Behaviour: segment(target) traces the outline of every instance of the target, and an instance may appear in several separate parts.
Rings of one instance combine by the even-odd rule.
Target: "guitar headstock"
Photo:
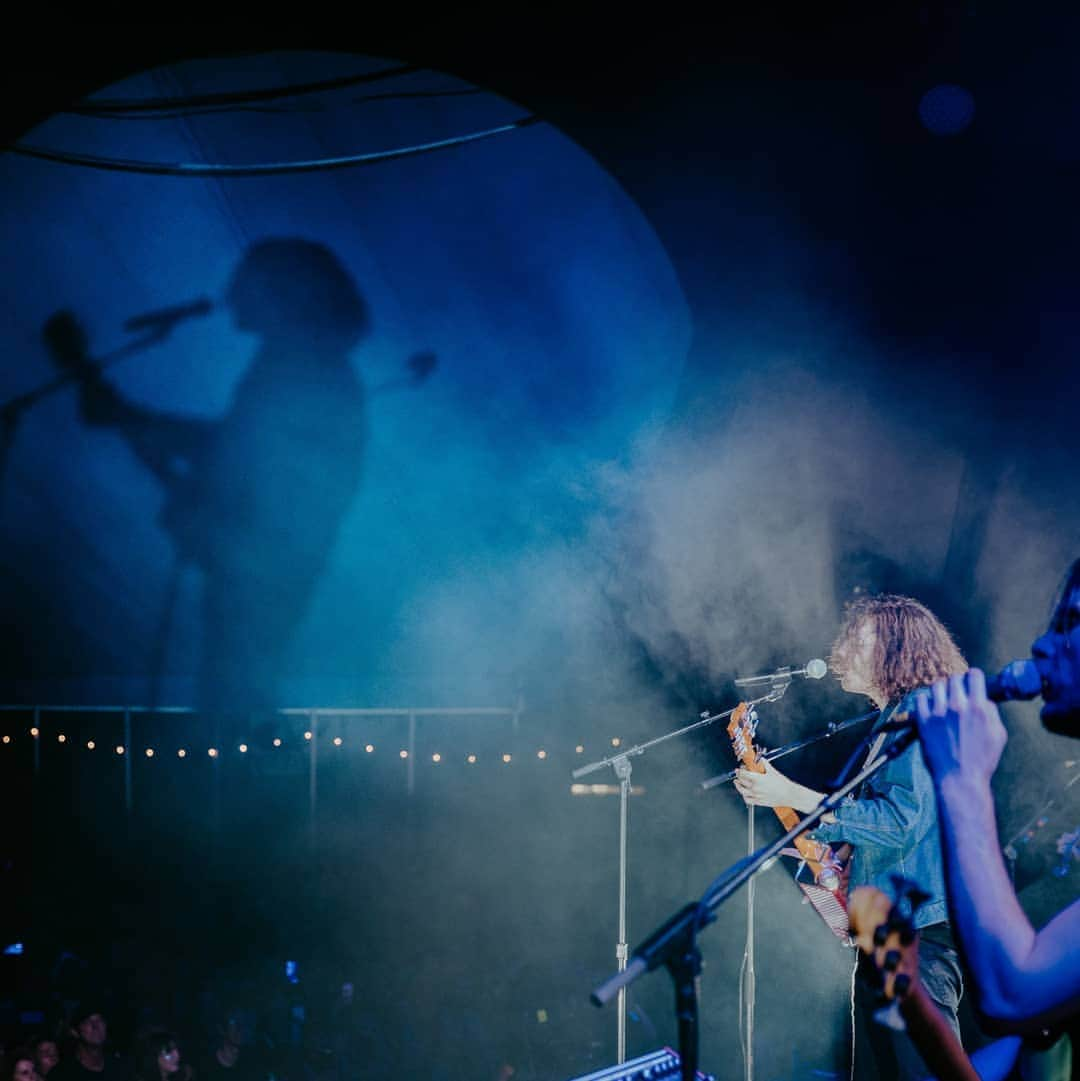
[[[742,701],[734,710],[726,729],[731,741],[736,756],[741,764],[751,768],[758,760],[758,751],[754,741],[758,724],[758,718],[755,708]]]
[[[851,933],[858,947],[871,961],[884,998],[891,1001],[903,999],[918,978],[918,937],[913,921],[915,912],[929,897],[914,882],[893,874],[894,898],[873,887],[860,887],[851,893],[848,900],[848,910]]]

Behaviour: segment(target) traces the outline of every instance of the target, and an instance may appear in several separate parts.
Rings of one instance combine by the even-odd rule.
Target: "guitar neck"
[[[979,1076],[953,1030],[937,1008],[919,981],[915,979],[911,988],[901,1001],[900,1009],[912,1042],[938,1081],[980,1081]]]
[[[813,873],[815,883],[831,893],[843,909],[845,906],[840,879],[840,866],[828,845],[810,839],[803,833],[794,839],[795,847]],[[732,718],[727,727],[736,757],[747,769],[759,773],[766,773],[766,767],[754,742],[757,722],[756,714],[751,706],[744,702],[739,704],[732,712]],[[801,822],[798,814],[792,807],[778,806],[772,808],[786,830],[791,831]],[[824,917],[832,929],[834,921]]]
[[[803,834],[796,838],[793,843],[805,860],[812,873],[816,882],[822,874],[824,861],[832,861],[832,854],[829,846],[811,840]],[[773,808],[774,812],[787,831],[791,830],[801,821],[800,816],[794,809],[789,807],[778,806]]]

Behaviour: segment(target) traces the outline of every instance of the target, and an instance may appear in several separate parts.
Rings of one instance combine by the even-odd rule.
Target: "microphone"
[[[799,676],[811,679],[821,679],[827,673],[828,669],[826,662],[820,659],[811,659],[803,668],[793,669],[789,666],[781,668],[771,673],[733,680],[736,686],[747,686],[762,683],[788,682],[792,677]]]
[[[159,309],[129,318],[124,324],[124,328],[129,331],[148,329],[164,334],[170,332],[175,325],[189,318],[206,316],[214,306],[208,297],[201,297],[193,301],[187,303]]]
[[[1042,681],[1033,660],[1027,659],[1010,662],[996,675],[986,677],[986,697],[995,702],[1033,699],[1041,694]]]
[[[988,699],[997,703],[1020,700],[1029,700],[1039,696],[1042,690],[1042,681],[1037,668],[1031,659],[1012,661],[995,675],[986,675],[986,694]],[[915,711],[914,706],[886,724],[881,730],[897,731],[907,729],[915,725]],[[916,693],[920,696],[925,696],[929,700],[930,688],[921,688]]]

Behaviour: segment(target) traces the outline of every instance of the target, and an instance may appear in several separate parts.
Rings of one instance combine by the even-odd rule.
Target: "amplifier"
[[[573,1079],[569,1081],[669,1081],[677,1081],[680,1077],[681,1060],[677,1052],[666,1047],[661,1049],[628,1061],[620,1065],[612,1066]],[[701,1081],[715,1081],[714,1077],[698,1071],[695,1076]]]

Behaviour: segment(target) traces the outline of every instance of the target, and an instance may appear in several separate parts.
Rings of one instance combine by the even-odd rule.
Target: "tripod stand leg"
[[[619,876],[619,937],[616,953],[619,972],[626,970],[629,956],[627,918],[628,834],[628,807],[631,784],[632,765],[627,758],[619,758],[613,764],[616,775],[620,782]],[[625,987],[619,990],[617,1001],[617,1064],[622,1065],[626,1060],[626,1042],[627,992]]]

